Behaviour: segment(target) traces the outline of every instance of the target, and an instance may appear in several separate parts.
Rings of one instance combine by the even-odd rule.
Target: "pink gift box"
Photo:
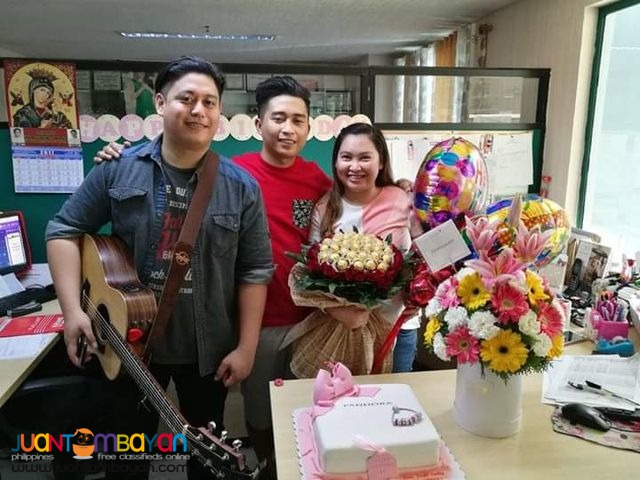
[[[627,321],[610,321],[600,320],[594,323],[594,327],[597,329],[599,338],[603,338],[607,340],[610,340],[617,336],[628,337],[629,325]]]

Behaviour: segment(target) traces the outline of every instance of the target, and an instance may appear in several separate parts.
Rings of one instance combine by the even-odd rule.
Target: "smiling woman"
[[[393,184],[389,154],[382,132],[376,127],[363,123],[354,123],[342,129],[335,142],[332,158],[335,182],[331,190],[316,203],[313,213],[309,241],[314,244],[330,237],[338,237],[341,232],[356,231],[387,239],[400,251],[407,251],[410,245],[409,220],[411,204],[408,194]],[[403,308],[402,297],[393,293],[384,305],[373,306],[362,303],[325,303],[313,301],[305,304],[303,298],[299,298],[300,305],[312,306],[322,310],[322,314],[339,323],[350,336],[341,336],[338,329],[333,341],[321,345],[309,339],[321,337],[325,332],[319,330],[305,332],[306,340],[301,340],[294,348],[294,361],[299,373],[313,374],[308,368],[317,366],[325,360],[346,361],[347,351],[359,358],[362,363],[356,368],[359,373],[370,373],[373,366],[373,355],[378,351]],[[409,370],[416,350],[416,336],[412,341],[406,344]],[[307,358],[303,348],[304,341],[311,341],[319,351],[312,351],[313,361]],[[382,362],[382,372],[390,372],[392,367],[391,358],[387,357]],[[304,321],[310,326],[321,310],[317,310]],[[344,357],[335,357],[334,349],[343,351]],[[410,325],[414,335],[419,325]],[[297,334],[307,327],[299,327]],[[336,322],[323,322],[328,326]],[[375,252],[376,258],[383,253]]]

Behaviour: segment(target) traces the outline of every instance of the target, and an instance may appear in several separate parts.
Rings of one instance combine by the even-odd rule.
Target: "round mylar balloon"
[[[539,227],[541,232],[552,231],[545,247],[534,262],[536,266],[541,267],[547,264],[560,253],[569,239],[571,226],[567,215],[563,208],[553,201],[534,194],[524,196],[522,200],[522,211],[520,218],[528,229]],[[490,205],[487,209],[487,216],[490,221],[497,220],[506,220],[511,207],[512,199],[505,199]],[[505,234],[497,239],[502,246],[509,242],[509,234],[505,230]]]
[[[485,208],[488,196],[486,164],[478,148],[470,142],[462,138],[451,138],[435,145],[426,155],[418,171],[414,187],[414,209],[417,217],[425,227],[432,228],[450,219],[459,219],[461,215],[471,216]]]

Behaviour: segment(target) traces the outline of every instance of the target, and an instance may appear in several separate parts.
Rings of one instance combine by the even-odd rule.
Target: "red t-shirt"
[[[313,309],[295,306],[292,301],[288,285],[288,276],[295,261],[285,255],[285,252],[300,252],[302,244],[307,243],[313,206],[331,187],[332,181],[320,168],[316,163],[297,157],[293,165],[286,168],[280,168],[273,166],[262,159],[259,152],[253,152],[234,157],[234,161],[249,172],[258,182],[262,191],[270,231],[273,257],[276,268],[274,276],[268,288],[267,298],[262,327],[293,325],[306,317]]]

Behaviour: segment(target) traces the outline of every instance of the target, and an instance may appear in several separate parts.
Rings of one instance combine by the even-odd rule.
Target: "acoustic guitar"
[[[189,451],[219,479],[257,479],[258,470],[248,468],[244,456],[239,450],[242,444],[240,440],[233,441],[230,447],[226,442],[226,432],[222,432],[221,439],[214,435],[215,425],[211,421],[208,428],[191,426],[173,404],[139,356],[143,346],[142,341],[155,315],[156,303],[154,293],[139,281],[126,245],[115,237],[95,235],[85,235],[82,240],[82,299],[83,309],[92,320],[93,328],[99,347],[96,355],[107,377],[112,380],[119,376],[122,366],[174,434],[185,434]]]

